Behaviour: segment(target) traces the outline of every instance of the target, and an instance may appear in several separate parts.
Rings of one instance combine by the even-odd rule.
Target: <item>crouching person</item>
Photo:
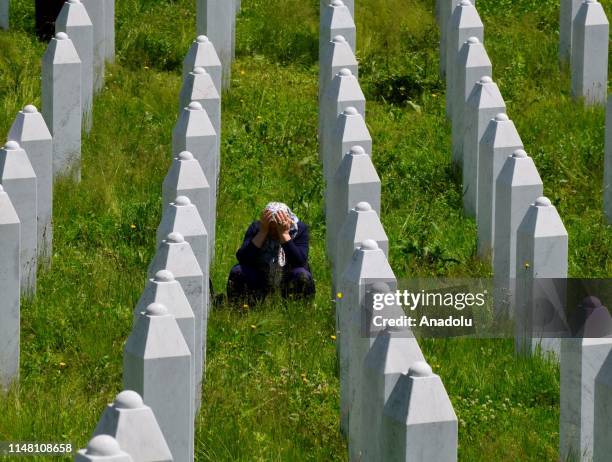
[[[238,262],[230,271],[227,287],[227,295],[230,302],[241,300],[260,300],[273,291],[279,290],[283,297],[312,297],[315,292],[315,284],[308,265],[309,239],[308,227],[283,203],[271,202],[262,212],[260,220],[252,223],[247,230],[241,247],[236,254]]]

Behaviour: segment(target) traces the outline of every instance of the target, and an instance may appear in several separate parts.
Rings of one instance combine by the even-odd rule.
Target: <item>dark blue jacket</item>
[[[308,268],[309,238],[309,233],[307,225],[300,221],[297,222],[298,229],[296,234],[293,239],[281,245],[284,251],[288,265],[292,268],[296,268],[301,267]],[[252,240],[259,231],[260,227],[259,221],[255,221],[250,225],[245,234],[243,244],[236,254],[239,264],[247,266],[256,267],[258,262],[258,255],[261,250],[252,243]]]

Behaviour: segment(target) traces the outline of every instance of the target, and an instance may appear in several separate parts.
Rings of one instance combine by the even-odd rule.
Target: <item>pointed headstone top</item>
[[[164,269],[159,271],[155,274],[154,281],[157,282],[170,282],[175,281],[174,275],[171,271],[167,270]]]
[[[187,206],[191,205],[191,203],[190,199],[186,196],[179,196],[175,199],[174,204],[177,206],[184,207],[182,206]]]
[[[159,303],[151,303],[151,304],[147,306],[145,313],[149,316],[164,316],[168,314],[168,310],[167,310],[166,306],[163,305]]]
[[[429,377],[434,375],[432,369],[426,362],[422,361],[416,361],[410,368],[408,374],[411,377]]]
[[[184,243],[185,241],[183,235],[177,232],[173,232],[173,233],[168,234],[166,241],[170,243]]]
[[[552,206],[552,202],[546,197],[542,196],[537,198],[534,204],[537,207],[550,207]]]
[[[113,403],[113,407],[120,409],[139,409],[145,407],[144,403],[141,396],[137,392],[130,390],[124,390],[117,395]]]
[[[366,239],[362,244],[361,249],[364,250],[378,250],[379,248],[378,243],[374,240],[370,239]]]
[[[91,439],[88,444],[85,453],[92,456],[112,456],[121,454],[121,450],[119,445],[117,441],[112,436],[108,435],[98,435]]]
[[[367,212],[372,210],[372,209],[371,205],[367,202],[360,202],[355,206],[355,210],[359,212]]]
[[[366,155],[366,153],[363,147],[358,145],[350,148],[349,153],[352,155]]]

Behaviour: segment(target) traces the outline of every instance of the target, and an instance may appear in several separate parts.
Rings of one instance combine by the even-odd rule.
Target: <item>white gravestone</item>
[[[221,99],[210,74],[202,67],[195,67],[184,79],[179,98],[179,112],[189,105],[190,102],[197,102],[201,104],[203,108],[207,113],[218,137],[221,132]]]
[[[182,235],[178,233],[171,233],[158,247],[157,251],[148,269],[148,277],[152,279],[159,270],[169,270],[181,285],[195,316],[195,328],[196,354],[194,359],[196,384],[196,403],[199,408],[200,402],[200,392],[204,374],[205,365],[204,360],[206,347],[204,329],[204,320],[208,312],[208,281],[204,279],[203,272],[191,247]]]
[[[361,438],[362,444],[362,461],[373,461],[382,460],[382,454],[384,450],[382,443],[382,421],[384,407],[392,391],[401,375],[407,374],[411,365],[416,362],[425,360],[417,341],[409,330],[404,330],[400,328],[388,327],[377,335],[372,346],[364,360],[362,384],[361,382],[363,399],[362,410]]]
[[[232,49],[233,19],[235,12],[231,1],[223,0],[197,0],[196,4],[197,28],[197,33],[206,35],[214,45],[215,49],[223,68],[222,79],[222,89],[229,88],[231,77]]]
[[[345,68],[339,71],[335,76],[321,99],[319,106],[319,132],[320,158],[323,159],[323,152],[326,152],[325,146],[329,137],[329,131],[334,128],[334,122],[341,113],[349,107],[354,107],[365,119],[365,111],[366,101],[358,80],[349,69]]]
[[[189,348],[191,355],[193,372],[192,381],[192,387],[194,391],[194,399],[197,392],[195,382],[195,366],[196,350],[195,327],[195,315],[183,290],[180,283],[175,279],[173,273],[167,270],[161,270],[156,273],[154,277],[149,279],[138,302],[134,311],[134,320],[136,320],[140,312],[145,311],[147,306],[153,303],[158,303],[164,305],[175,318],[178,325]],[[206,332],[207,322],[204,322],[203,332]],[[197,404],[194,402],[194,413]]]
[[[215,157],[217,180],[217,184],[215,184],[215,191],[218,187],[218,184],[221,161],[221,155],[220,151],[221,145],[221,100],[210,75],[201,67],[196,67],[188,76],[185,80],[180,94],[181,108],[188,106],[190,102],[195,102],[200,103],[208,115],[216,134],[217,138]]]
[[[192,375],[191,356],[188,346],[174,318],[163,304],[151,304],[139,315],[127,340],[124,351],[123,366],[123,388],[135,391],[141,395],[144,403],[152,408],[162,432],[175,461],[194,461],[194,427]]]
[[[355,206],[348,214],[338,231],[335,257],[332,261],[333,265],[333,282],[334,287],[339,284],[340,279],[352,257],[355,249],[361,246],[362,242],[366,239],[370,239],[375,240],[387,257],[389,244],[387,236],[377,213],[368,202],[359,202]]]
[[[456,415],[444,386],[439,376],[433,373],[431,368],[426,362],[415,362],[410,367],[408,374],[399,378],[385,406],[383,416],[383,451],[382,460],[389,462],[409,461],[418,462],[456,462],[458,445],[458,424]]]
[[[348,68],[357,79],[358,77],[358,63],[354,53],[346,39],[343,36],[339,35],[334,37],[332,41],[323,44],[320,61],[319,78],[319,100],[326,92],[328,87],[336,74],[340,72],[343,68]]]
[[[479,143],[490,121],[497,114],[506,112],[505,103],[497,86],[490,77],[484,76],[475,85],[466,103],[465,118],[465,128],[463,146],[463,166],[462,170],[464,211],[467,216],[477,218],[478,176],[479,150]]]
[[[173,132],[173,155],[177,156],[183,151],[190,151],[196,160],[198,160],[211,187],[210,192],[210,212],[212,219],[208,231],[211,248],[214,248],[215,238],[217,191],[216,186],[218,182],[218,160],[217,156],[219,139],[208,115],[199,102],[191,102],[181,113]]]
[[[355,18],[355,0],[343,0],[344,5],[347,7],[352,17]],[[321,11],[329,5],[330,1],[328,0],[320,0],[320,11]]]
[[[85,7],[80,0],[68,0],[64,5],[55,23],[55,28],[56,32],[64,32],[70,37],[81,61],[81,103],[83,114],[83,127],[86,132],[90,133],[92,122],[93,84],[93,25]]]
[[[587,105],[605,104],[607,96],[609,24],[602,5],[595,0],[584,0],[574,19],[573,26],[571,56],[571,75],[572,95],[577,98],[583,98]]]
[[[380,215],[381,193],[381,186],[380,179],[370,157],[361,146],[354,146],[344,157],[327,189],[326,204],[326,212],[328,255],[333,259],[337,243],[337,235],[348,214],[360,202],[368,202],[375,211]]]
[[[37,261],[37,183],[36,176],[26,153],[16,141],[8,141],[0,151],[0,182],[10,198],[19,218],[21,225],[21,243],[20,260],[21,290],[23,295],[30,296],[36,293]]]
[[[113,403],[108,405],[102,415],[94,431],[94,436],[101,435],[109,435],[116,439],[123,450],[131,456],[135,462],[172,462],[172,456],[152,409],[144,403],[140,395],[133,390],[124,390],[117,395]]]
[[[446,53],[448,45],[448,36],[449,32],[448,29],[450,20],[456,8],[459,4],[457,0],[439,0],[439,4],[436,4],[438,15],[438,23],[440,30],[439,55],[439,74],[441,79],[444,79],[446,75]],[[472,5],[476,6],[475,0]]]
[[[560,3],[559,39],[559,59],[560,63],[569,63],[571,56],[573,22],[580,7],[583,0],[561,0]]]
[[[104,86],[104,80],[106,53],[106,27],[105,12],[106,0],[81,0],[86,9],[91,21],[93,25],[93,72],[94,92],[99,92]]]
[[[342,0],[331,0],[321,11],[320,19],[319,40],[319,56],[320,58],[324,46],[336,36],[339,35],[343,36],[347,41],[354,53],[356,52],[356,26],[350,11]]]
[[[193,155],[187,151],[183,151],[174,159],[162,185],[162,213],[171,202],[178,196],[187,196],[196,207],[207,231],[211,228],[214,218],[210,200],[210,187],[205,175],[198,161],[194,159]],[[212,243],[209,238],[209,243],[210,255],[213,255]]]
[[[492,257],[495,226],[495,194],[496,182],[507,158],[515,151],[523,148],[522,141],[514,124],[505,113],[499,113],[491,120],[480,141],[479,149],[477,215],[478,243],[478,254],[481,258],[488,259]]]
[[[351,386],[349,382],[351,375],[351,355],[350,348],[353,342],[351,336],[361,334],[350,331],[353,310],[360,310],[364,302],[366,287],[376,283],[387,283],[392,291],[397,287],[397,282],[384,253],[378,246],[376,242],[367,238],[362,244],[360,248],[355,251],[338,287],[338,295],[336,301],[336,314],[337,322],[340,377],[340,404],[341,428],[347,435],[349,430],[351,398],[350,394]]]
[[[219,95],[222,93],[222,66],[214,46],[212,42],[204,35],[199,35],[194,41],[188,51],[183,62],[183,80],[187,79],[187,75],[197,67],[203,67],[212,78]]]
[[[330,131],[328,139],[324,147],[323,158],[324,176],[328,183],[335,173],[344,156],[352,146],[359,145],[368,153],[372,153],[372,139],[365,121],[363,117],[355,107],[348,107],[334,120],[330,121],[333,127]]]
[[[11,383],[18,380],[19,374],[20,342],[20,222],[16,211],[11,202],[9,196],[0,184],[0,292],[2,296],[0,300],[0,391],[9,387]]]
[[[467,101],[476,83],[484,76],[488,76],[492,75],[492,66],[484,46],[477,37],[470,37],[463,45],[459,53],[456,72],[456,83],[453,106],[452,119],[452,162],[455,167],[461,168],[463,161],[463,144],[465,125],[464,115]]]
[[[595,380],[605,363],[606,359],[612,352],[612,338],[566,338],[561,340],[560,371],[560,453],[562,460],[592,461],[595,426]]]
[[[539,348],[546,353],[559,354],[560,344],[559,338],[563,336],[566,325],[565,311],[566,297],[566,281],[568,269],[568,234],[556,209],[547,197],[539,197],[529,208],[517,231],[516,284],[515,346],[519,353],[529,354]]]
[[[54,177],[70,175],[80,180],[81,136],[82,121],[81,98],[81,62],[74,46],[67,34],[60,32],[51,40],[42,60],[42,86],[41,90],[42,108],[42,114],[53,137],[53,169]]]
[[[612,354],[609,354],[602,366],[600,371],[595,380],[595,391],[594,396],[595,402],[594,439],[593,462],[607,462],[612,451]]]
[[[447,34],[446,67],[446,113],[449,118],[453,115],[453,103],[456,98],[455,93],[458,65],[459,53],[464,43],[471,37],[477,37],[482,43],[484,40],[484,27],[476,9],[469,0],[462,0],[454,10],[448,24]]]
[[[369,395],[363,395],[364,362],[370,348],[374,341],[376,333],[380,331],[379,327],[374,325],[372,319],[376,316],[382,315],[383,317],[390,314],[390,306],[385,310],[378,310],[377,303],[377,297],[384,297],[392,293],[390,285],[384,282],[366,282],[362,304],[358,306],[354,305],[349,306],[349,314],[346,326],[346,330],[349,334],[348,338],[349,342],[348,352],[349,356],[348,380],[349,420],[349,432],[348,443],[350,460],[362,460],[363,449],[367,442],[361,439],[365,400],[371,399]],[[390,266],[383,271],[392,273]],[[389,264],[385,257],[384,263]],[[393,307],[400,311],[400,307]],[[385,273],[381,270],[381,275]]]
[[[174,316],[186,342],[190,350],[195,357],[195,315],[184,292],[180,283],[175,279],[173,273],[167,270],[161,270],[156,273],[154,277],[149,279],[146,285],[134,311],[134,320],[138,317],[139,313],[146,310],[146,307],[152,303],[158,303],[166,306],[170,314]]]
[[[204,279],[208,279],[209,255],[209,248],[207,231],[198,211],[195,205],[191,203],[190,199],[185,196],[178,196],[174,201],[166,205],[162,218],[157,230],[157,245],[171,233],[180,233],[190,245],[204,275]]]
[[[17,115],[8,135],[8,139],[15,141],[25,150],[33,168],[37,179],[37,206],[38,216],[37,231],[38,263],[46,266],[50,263],[52,255],[52,239],[53,179],[53,143],[51,135],[42,116],[33,105],[27,105]]]
[[[196,317],[196,328],[200,337],[197,343],[202,345],[202,358],[201,365],[206,364],[206,333],[208,324],[209,296],[210,287],[207,283],[210,277],[210,268],[208,248],[208,235],[196,208],[186,196],[178,196],[175,201],[166,208],[157,232],[158,241],[160,244],[164,236],[168,236],[174,233],[180,234],[190,246],[202,272],[204,283],[203,290],[204,306],[202,310],[194,309]],[[199,375],[201,367],[197,363],[196,371]]]
[[[496,206],[495,225],[493,263],[493,279],[495,291],[495,313],[513,316],[514,312],[514,301],[516,274],[516,264],[517,230],[531,204],[543,194],[543,184],[536,167],[533,161],[524,150],[516,150],[505,162],[496,182],[495,199]]]

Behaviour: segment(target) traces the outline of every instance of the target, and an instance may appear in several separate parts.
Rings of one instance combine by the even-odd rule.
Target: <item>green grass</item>
[[[244,0],[237,31],[237,53],[231,91],[224,95],[222,157],[216,255],[212,276],[216,290],[221,291],[246,226],[268,200],[285,200],[312,229],[311,261],[319,293],[313,302],[305,305],[272,299],[261,306],[236,311],[215,309],[209,323],[207,378],[197,426],[197,460],[346,460],[346,447],[338,429],[338,385],[329,271],[324,252],[323,188],[317,150],[318,0]],[[40,274],[38,296],[22,306],[22,380],[0,402],[0,440],[66,441],[84,447],[104,407],[121,388],[122,349],[131,327],[131,312],[142,290],[161,212],[161,183],[170,162],[171,130],[176,121],[181,61],[193,37],[195,14],[192,1],[125,0],[117,3],[117,65],[108,68],[106,89],[95,100],[93,131],[83,144],[83,181],[78,185],[66,181],[56,186],[54,200],[55,246],[52,270]],[[371,0],[357,3],[359,77],[367,97],[367,119],[374,141],[373,159],[383,183],[383,221],[390,239],[390,261],[398,278],[413,276],[489,276],[490,266],[476,258],[475,223],[462,215],[461,188],[450,172],[450,128],[445,119],[443,86],[437,75],[437,33],[431,1]],[[597,278],[612,275],[612,231],[602,221],[601,184],[604,114],[601,108],[587,110],[569,99],[569,81],[556,64],[558,2],[479,0],[478,7],[486,27],[485,40],[497,81],[528,152],[533,156],[544,181],[545,191],[558,208],[570,235],[570,275]],[[558,441],[559,367],[543,358],[515,359],[511,340],[421,340],[420,344],[429,362],[442,377],[460,420],[460,461],[556,461]],[[40,98],[40,59],[45,47],[33,39],[33,9],[28,0],[12,1],[14,31],[0,33],[0,133],[6,133],[17,109]]]

